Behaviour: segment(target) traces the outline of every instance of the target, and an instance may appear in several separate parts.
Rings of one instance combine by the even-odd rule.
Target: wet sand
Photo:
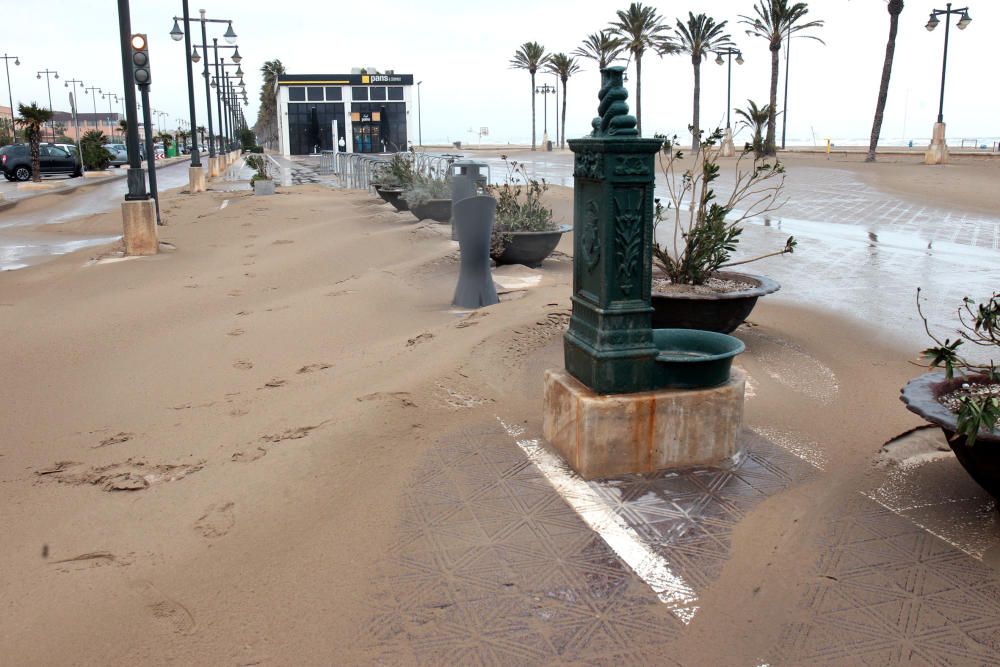
[[[384,581],[395,560],[401,518],[412,510],[407,496],[444,437],[502,420],[540,433],[541,371],[562,364],[561,334],[566,326],[572,277],[569,234],[542,270],[540,287],[506,294],[501,304],[472,313],[455,313],[448,307],[457,276],[457,251],[442,225],[417,223],[365,194],[302,185],[270,198],[216,191],[193,198],[173,192],[164,197],[164,253],[152,258],[116,260],[113,247],[64,256],[37,267],[0,274],[0,332],[12,352],[0,360],[0,494],[5,536],[0,565],[0,652],[10,664],[370,664],[382,655],[373,608],[393,603]],[[753,380],[745,423],[770,440],[793,442],[824,476],[763,501],[734,531],[729,562],[702,595],[702,613],[664,653],[683,664],[748,664],[779,640],[818,548],[814,539],[825,521],[879,474],[872,466],[884,441],[922,422],[898,402],[898,387],[919,371],[908,363],[916,351],[887,332],[834,313],[797,306],[779,294],[764,300],[738,334],[749,348],[740,360]],[[68,232],[105,233],[121,223],[115,211],[62,226]],[[431,613],[424,622],[447,633],[446,609],[433,610],[436,591],[416,587]],[[551,191],[557,218],[570,219],[569,192]],[[457,521],[445,549],[465,545],[469,525]]]

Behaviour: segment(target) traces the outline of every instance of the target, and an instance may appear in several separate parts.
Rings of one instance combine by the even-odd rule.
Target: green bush
[[[111,161],[111,154],[103,147],[107,140],[101,131],[97,130],[92,130],[85,133],[81,140],[82,155],[84,167],[89,170],[103,170],[107,168]]]

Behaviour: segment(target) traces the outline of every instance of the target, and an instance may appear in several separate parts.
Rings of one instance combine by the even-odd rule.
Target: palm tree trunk
[[[535,73],[531,71],[532,119],[532,141],[531,150],[536,151],[536,111],[535,78]]]
[[[31,180],[34,182],[41,182],[40,163],[40,143],[39,136],[35,135],[30,138],[30,149],[32,172]]]
[[[700,117],[700,55],[693,61],[694,75],[694,89],[692,135],[692,151],[698,151],[700,143],[699,127]]]
[[[642,136],[642,131],[641,96],[641,54],[636,54],[636,108],[637,130],[639,136]]]
[[[765,145],[765,155],[772,156],[776,155],[775,134],[776,136],[777,95],[779,68],[779,63],[780,41],[776,47],[772,43],[771,50],[771,73],[770,96],[770,107],[768,117],[768,122]]]
[[[890,29],[876,109],[873,124],[868,154],[865,161],[873,163],[876,159],[876,150],[881,130],[888,93],[894,54],[895,44],[898,28],[899,14],[903,8],[900,1],[898,11],[893,12],[894,6],[890,6]]]
[[[568,79],[562,79],[563,88],[562,111],[562,134],[560,142],[560,148],[565,149],[566,120],[567,102],[567,85]]]

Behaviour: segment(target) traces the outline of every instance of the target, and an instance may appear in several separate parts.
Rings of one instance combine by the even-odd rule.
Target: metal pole
[[[950,25],[950,20],[952,3],[948,2],[946,6],[945,19],[946,26],[945,29],[945,36],[940,95],[938,123],[943,123],[943,106],[948,52]]]
[[[186,69],[189,99],[189,109],[190,125],[192,129],[191,148],[191,167],[201,167],[199,150],[193,129],[197,128],[196,117],[196,109],[194,92],[193,65],[190,59],[192,50],[189,21],[189,0],[182,0],[182,11],[184,23],[184,36]]]
[[[213,38],[213,57],[215,69],[216,94],[218,121],[218,132],[224,136],[220,90],[221,83],[219,73],[219,64],[217,38]],[[218,145],[220,153],[224,150],[221,137]]]
[[[422,82],[418,82],[417,86],[418,108],[418,143],[421,148],[423,146],[422,141],[422,128],[421,105],[421,90],[420,86]]]
[[[140,88],[143,106],[143,111],[145,131],[145,142],[147,157],[147,163],[149,179],[150,192],[155,204],[156,216],[156,221],[157,225],[162,225],[159,208],[157,184],[156,179],[155,156],[150,128],[151,122],[151,112],[149,102],[149,85],[141,85]]]
[[[783,151],[786,147],[787,113],[788,100],[789,82],[790,43],[791,39],[790,34],[790,29],[791,25],[789,23],[786,39],[786,65],[785,80],[784,103],[782,118],[783,125],[782,132],[782,142],[781,147]]]
[[[732,56],[732,50],[730,49],[728,53],[728,63],[727,86],[727,129],[731,129],[731,88]]]
[[[213,133],[213,129],[211,107],[211,93],[209,75],[207,44],[206,23],[204,16],[205,12],[201,9],[201,24],[203,55],[203,60],[204,64],[203,71],[205,86],[206,104],[207,108],[208,136],[209,157],[214,159],[215,155],[214,141],[212,137]]]
[[[5,61],[5,67],[6,71],[10,104],[11,118],[11,139],[12,143],[16,143],[16,139],[15,118],[11,82],[9,71],[9,61],[10,57],[5,53],[3,57]],[[16,63],[18,57],[15,56]]]
[[[53,107],[52,103],[50,82],[49,75],[49,70],[46,69],[44,72],[46,76],[48,94],[50,117],[53,113]],[[54,126],[54,122],[50,118],[49,125],[53,143],[55,142]]]
[[[131,36],[129,0],[118,0],[120,43],[127,114],[127,149],[129,160],[129,168],[127,177],[128,187],[128,192],[125,196],[126,201],[135,200],[145,200],[149,198],[146,192],[144,172],[140,165],[135,87],[132,68],[130,40]]]
[[[560,126],[559,122],[560,118],[559,97],[559,88],[560,78],[557,73],[553,73],[557,81],[556,83],[555,100],[555,108],[556,114],[555,118],[556,122],[556,146],[560,146]]]

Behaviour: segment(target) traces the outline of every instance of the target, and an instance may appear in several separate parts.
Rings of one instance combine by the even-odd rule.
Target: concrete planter
[[[963,382],[974,381],[989,382],[985,376],[963,375],[947,380],[943,371],[925,374],[909,382],[901,391],[901,399],[909,410],[941,428],[958,461],[978,484],[995,498],[1000,500],[1000,432],[995,428],[989,433],[980,433],[972,447],[967,446],[964,436],[955,437],[957,426],[957,416],[939,402],[938,398],[960,387]]]
[[[512,264],[520,264],[531,267],[537,267],[553,252],[561,239],[561,235],[573,229],[568,225],[562,225],[557,230],[532,232],[527,231],[519,232],[502,232],[511,239],[502,253],[491,255],[497,265]]]
[[[254,195],[271,195],[275,194],[275,184],[273,180],[257,180],[253,182]]]
[[[778,291],[781,287],[777,282],[764,276],[729,272],[716,272],[715,277],[754,284],[755,288],[725,293],[699,294],[669,294],[653,293],[653,329],[696,329],[724,333],[731,333],[749,316],[759,297]]]
[[[434,199],[418,205],[412,205],[408,208],[418,220],[430,219],[440,223],[450,223],[451,215],[452,200],[450,199]]]
[[[397,211],[403,211],[408,210],[407,203],[403,200],[401,200],[402,189],[376,186],[376,191],[382,200],[395,207]]]

